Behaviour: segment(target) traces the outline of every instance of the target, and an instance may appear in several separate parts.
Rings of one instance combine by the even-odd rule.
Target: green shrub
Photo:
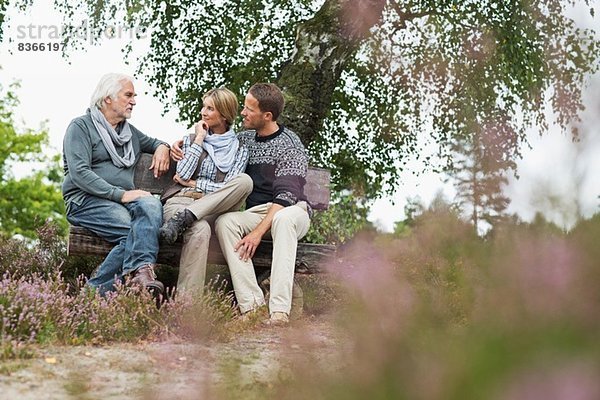
[[[339,195],[332,202],[328,209],[324,211],[316,211],[311,221],[311,226],[304,240],[310,243],[323,243],[338,244],[343,243],[351,238],[358,232],[371,226],[367,219],[369,209],[365,201],[358,199],[351,195]]]

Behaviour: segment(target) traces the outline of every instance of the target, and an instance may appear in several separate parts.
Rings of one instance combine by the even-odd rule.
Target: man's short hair
[[[273,117],[273,121],[276,121],[280,114],[282,113],[285,103],[283,95],[279,87],[271,83],[256,83],[249,89],[249,93],[257,100],[259,108],[261,112],[270,112]]]
[[[101,110],[103,106],[105,97],[116,99],[119,92],[123,87],[125,82],[133,82],[133,78],[129,75],[118,73],[106,73],[99,81],[91,97],[90,103],[90,107],[96,106]]]
[[[232,126],[238,114],[238,100],[234,93],[225,87],[221,87],[210,90],[204,94],[203,99],[211,98],[217,111],[225,118],[228,127]]]

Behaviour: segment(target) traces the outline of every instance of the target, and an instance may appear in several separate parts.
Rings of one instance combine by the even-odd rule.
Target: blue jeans
[[[129,203],[122,204],[88,194],[80,205],[71,203],[67,215],[67,219],[71,224],[81,226],[86,228],[115,245],[87,284],[96,288],[102,293],[113,290],[115,281],[122,280],[128,274],[147,264],[155,263],[159,248],[158,235],[159,229],[162,224],[162,206],[159,200],[152,196],[141,197]]]

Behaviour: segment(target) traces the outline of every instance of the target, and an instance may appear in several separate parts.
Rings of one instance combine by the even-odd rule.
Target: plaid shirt
[[[215,164],[210,156],[205,157],[201,165],[198,175],[194,178],[192,175],[198,165],[198,161],[203,151],[202,146],[196,143],[191,143],[189,135],[183,137],[183,147],[184,157],[177,165],[177,173],[183,180],[196,179],[196,190],[205,194],[213,192],[221,188],[227,182],[244,171],[247,164],[249,155],[248,150],[245,146],[240,146],[236,154],[236,158],[232,167],[226,174],[223,182],[216,182],[217,168]]]

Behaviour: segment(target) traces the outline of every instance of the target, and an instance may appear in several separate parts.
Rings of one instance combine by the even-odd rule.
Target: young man
[[[268,235],[273,239],[273,250],[269,306],[270,318],[266,323],[272,325],[286,325],[289,321],[297,245],[297,241],[307,233],[310,224],[309,215],[310,209],[303,192],[308,165],[308,158],[304,147],[296,134],[276,122],[284,107],[284,98],[279,88],[275,84],[258,83],[251,87],[245,98],[244,107],[242,111],[244,131],[239,134],[241,145],[248,147],[249,157],[246,173],[252,178],[254,187],[247,199],[245,211],[228,213],[219,217],[216,222],[216,232],[224,255],[230,270],[237,300],[242,314],[249,312],[266,303],[256,279],[251,259],[263,236]]]
[[[85,115],[75,118],[68,127],[63,142],[63,155],[65,179],[62,188],[67,211],[67,219],[72,224],[87,228],[115,245],[87,284],[103,293],[112,290],[115,279],[122,280],[128,275],[132,277],[130,283],[148,289],[155,297],[164,293],[164,286],[156,277],[153,270],[158,250],[158,232],[162,222],[162,204],[148,192],[135,189],[133,181],[135,165],[142,152],[155,153],[151,167],[156,178],[169,169],[169,145],[159,140],[148,137],[127,122],[136,103],[132,78],[126,75],[110,73],[102,77],[92,96],[90,106]]]

